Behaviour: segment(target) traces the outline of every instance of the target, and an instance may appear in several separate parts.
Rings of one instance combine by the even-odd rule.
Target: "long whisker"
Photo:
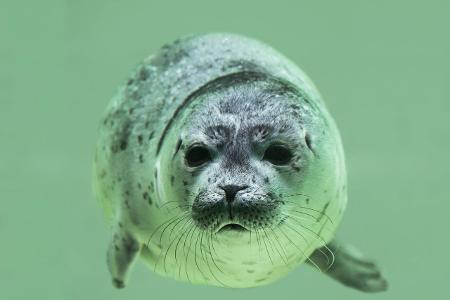
[[[326,249],[331,255],[332,259],[331,260],[331,264],[328,255],[323,252],[320,248],[318,249],[320,253],[321,253],[326,257],[327,261],[327,266],[328,264],[327,271],[332,266],[335,260],[335,257],[333,252],[326,244],[326,243],[321,236],[311,229],[305,226],[299,221],[294,218],[295,217],[290,216],[290,219],[294,220],[300,226],[305,229],[309,232],[313,234],[313,237],[320,241],[322,245],[322,247]]]
[[[294,228],[290,226],[288,224],[287,222],[284,224],[288,225],[288,226],[287,227],[296,233],[300,236],[301,236],[303,240],[304,240],[306,244],[306,248],[309,248],[310,246],[310,244],[303,235]],[[307,260],[311,262],[317,269],[319,272],[323,272],[321,268],[309,257],[307,257]],[[303,250],[302,253],[304,257],[305,255],[305,254]]]
[[[211,267],[208,261],[208,257],[205,252],[204,256],[202,253],[203,258],[207,264],[208,268],[209,269],[211,274],[217,282],[219,282],[222,286],[226,287],[230,287],[229,286],[221,281],[215,274],[211,268]],[[217,265],[214,260],[214,258],[211,252],[211,246],[210,248],[211,242],[210,238],[209,240],[208,237],[208,231],[203,231],[202,233],[202,237],[203,239],[203,234],[206,234],[206,239],[208,242],[209,253],[209,257],[212,261],[216,268],[223,273],[222,271]],[[200,248],[201,250],[203,249],[201,248]]]
[[[215,248],[214,244],[214,240],[213,233],[214,235],[212,228],[211,231],[211,240],[212,242],[211,245],[215,256],[216,255],[218,258],[219,256]]]
[[[313,226],[318,223],[318,222],[314,220],[314,222],[309,218],[305,218],[301,216],[303,215],[298,215],[295,211],[287,212],[281,213],[285,216],[289,216],[288,217],[294,218],[300,222],[302,222],[303,225],[313,225]],[[331,232],[335,231],[333,229],[333,228],[324,227],[320,230],[325,230]]]
[[[296,248],[302,253],[303,257],[306,257],[306,261],[307,260],[314,266],[318,269],[318,271],[322,272],[322,271],[316,263],[310,257],[306,256],[304,250],[299,247],[296,243],[294,243],[282,229],[281,227],[277,228],[282,232],[283,235],[287,238],[290,243],[294,245],[295,249]],[[309,247],[308,245],[307,247]]]
[[[174,219],[166,225],[164,227],[160,235],[159,244],[162,246],[162,238],[167,228],[169,228],[169,227],[180,219],[182,219],[187,216],[179,216]],[[156,271],[157,267],[158,264],[160,259],[163,252],[163,248],[161,247],[161,249],[155,264],[154,267],[154,271]]]
[[[259,257],[261,260],[261,243],[259,233],[257,229],[255,229],[256,238],[258,246]]]
[[[149,239],[148,239],[146,244],[147,246],[148,248],[149,246],[149,245],[153,237],[158,231],[159,229],[165,225],[170,222],[174,219],[178,217],[180,215],[177,215],[165,221],[159,225],[157,227],[150,235]]]
[[[213,262],[217,268],[222,274],[227,275],[227,274],[223,272],[221,268],[219,268],[215,261],[214,256],[215,256],[219,257],[214,246],[214,236],[213,229],[211,229],[210,232],[210,244],[209,244],[211,256]],[[214,253],[211,252],[211,248],[212,249]]]
[[[287,264],[288,266],[288,261],[289,259],[286,253],[284,248],[282,246],[279,240],[277,235],[273,229],[271,228],[269,229],[273,232],[272,233],[275,237],[275,239],[279,247],[284,254],[285,259],[284,260],[282,256],[282,258],[286,266]],[[281,258],[281,253],[280,256]]]
[[[198,231],[197,238],[196,236],[196,241],[194,247],[194,261],[197,267],[197,268],[205,280],[207,277],[203,272],[201,268],[198,263],[197,258],[197,246],[200,238],[201,230],[202,229],[196,228],[196,231]]]
[[[189,217],[184,224],[183,224],[181,229],[179,230],[182,231],[182,232],[176,244],[175,251],[174,255],[176,263],[178,263],[177,253],[179,244],[181,241],[185,233],[190,229],[189,225],[193,222]],[[185,226],[188,225],[188,226],[185,230]]]
[[[206,255],[206,259],[205,260],[205,255],[206,249],[204,252],[204,248],[203,237],[205,233],[205,230],[201,230],[200,245],[200,254],[202,258],[202,259],[207,266],[209,270],[213,277],[214,277],[214,275],[209,264],[209,262]]]
[[[265,239],[262,239],[265,246],[266,251],[268,255],[270,262],[271,260],[272,266],[274,263],[269,252]],[[267,235],[264,229],[262,227],[261,230],[263,230],[264,233],[267,237]]]
[[[187,252],[185,259],[185,272],[188,279],[191,282],[188,272],[187,268],[188,264],[188,259],[190,252],[192,244],[194,234],[195,230],[196,225],[194,223],[193,228],[194,230],[190,231],[192,232]],[[188,235],[189,237],[189,232]]]
[[[186,235],[185,235],[183,243],[183,254],[186,255],[186,243],[189,236],[195,227],[195,224],[192,222],[190,222],[190,226],[188,230]],[[186,263],[184,264],[185,270],[186,277],[191,283],[191,281],[187,273],[187,256],[186,259]],[[180,263],[179,272],[179,276],[181,279],[181,269],[183,265],[182,263]]]
[[[296,209],[302,209],[312,211],[324,216],[325,217],[333,224],[333,221],[331,217],[329,216],[324,212],[310,207],[300,206],[299,203],[294,202],[286,200],[284,201],[289,205],[295,206]],[[306,212],[302,212],[301,210],[297,211],[300,212],[304,214],[308,214]],[[313,217],[316,219],[317,219],[314,215]]]
[[[267,240],[267,242],[269,245],[272,251],[273,254],[276,250],[277,251],[281,259],[283,260],[283,258],[278,250],[278,249],[275,245],[274,246],[272,242],[273,242],[271,238],[270,237],[270,231],[268,235],[267,231],[263,228],[263,230]]]
[[[164,256],[163,265],[164,263],[164,269],[167,274],[166,264],[167,256],[169,252],[171,247],[177,239],[176,240],[176,235],[173,240],[172,240],[167,248],[166,252]],[[180,223],[187,218],[189,221],[189,215],[187,214],[178,221],[173,227],[169,235],[169,240],[170,240],[172,233],[179,223]],[[187,222],[186,220],[185,224]],[[183,224],[182,228],[184,226]]]
[[[187,237],[194,226],[192,219],[188,219],[187,226],[182,235],[177,243],[175,251],[175,259],[178,264],[178,261],[177,252],[179,244],[182,240],[186,241]],[[183,263],[182,261],[179,265],[178,275],[181,280],[181,269],[183,265]],[[185,254],[184,244],[183,247],[183,254]]]
[[[172,221],[166,226],[163,229],[160,235],[160,239],[159,240],[160,244],[162,244],[162,239],[165,232],[170,225],[177,221],[178,218]],[[185,213],[181,213],[184,214],[190,214],[187,212],[183,212]]]
[[[165,206],[170,205],[176,204],[182,206],[188,207],[193,206],[185,203],[184,204],[174,200],[175,201],[169,201],[165,202],[158,207],[161,209],[165,207]]]
[[[305,229],[311,233],[324,244],[325,247],[328,248],[326,245],[326,243],[323,239],[323,237],[318,234],[318,233],[314,231],[310,228],[306,226],[301,222],[298,220],[293,216],[289,216],[292,220],[296,221],[301,227]],[[329,249],[326,250],[329,250],[331,254],[333,252]]]

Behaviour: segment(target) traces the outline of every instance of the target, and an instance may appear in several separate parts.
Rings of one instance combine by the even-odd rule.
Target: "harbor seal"
[[[319,93],[311,81],[296,65],[272,48],[256,40],[234,34],[212,33],[184,37],[166,45],[139,65],[109,104],[102,121],[95,155],[94,172],[95,189],[112,230],[111,240],[107,253],[107,262],[114,286],[120,288],[125,286],[130,268],[139,255],[157,273],[183,281],[224,287],[241,288],[265,285],[285,276],[300,264],[306,262],[344,284],[368,292],[384,291],[387,286],[376,265],[348,246],[343,246],[334,241],[334,234],[343,214],[347,200],[347,182],[343,148],[338,130]]]

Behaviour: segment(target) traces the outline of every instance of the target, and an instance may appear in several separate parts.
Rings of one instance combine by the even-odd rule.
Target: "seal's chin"
[[[241,225],[236,223],[230,223],[222,226],[218,229],[216,233],[234,232],[243,232],[248,231],[248,229]]]

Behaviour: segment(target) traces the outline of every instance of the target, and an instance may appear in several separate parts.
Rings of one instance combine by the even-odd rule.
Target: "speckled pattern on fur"
[[[115,286],[122,287],[126,281],[129,268],[139,255],[158,273],[188,282],[229,287],[249,287],[267,284],[284,276],[310,256],[315,249],[325,246],[332,238],[345,208],[347,199],[345,161],[339,133],[316,88],[299,68],[279,53],[263,43],[239,35],[218,33],[185,37],[170,43],[141,63],[111,101],[102,120],[95,158],[95,188],[113,232],[108,254],[108,264]],[[265,149],[274,141],[285,143],[293,154],[288,165],[275,166],[263,159]],[[195,144],[207,145],[211,154],[211,162],[199,168],[186,167],[185,154]],[[236,193],[234,204],[226,204],[223,186],[242,186],[243,190]],[[231,230],[218,232],[232,221],[249,229],[242,231]]]

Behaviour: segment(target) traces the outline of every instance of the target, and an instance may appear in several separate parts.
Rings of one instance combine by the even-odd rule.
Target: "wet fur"
[[[325,269],[317,255],[325,257],[329,267],[334,250],[327,246],[342,216],[346,201],[346,179],[343,155],[339,134],[318,93],[310,81],[296,66],[272,49],[254,40],[227,34],[211,34],[183,38],[167,45],[140,65],[110,103],[103,118],[95,158],[94,178],[95,188],[113,232],[108,252],[108,264],[115,287],[124,287],[130,268],[139,255],[158,273],[184,281],[230,287],[244,287],[264,285],[284,276],[306,259],[318,269]],[[283,139],[295,154],[288,166],[275,168],[260,160],[261,155],[271,138]],[[207,168],[189,169],[183,161],[189,145],[201,141],[215,151],[215,158]],[[237,193],[233,208],[223,206],[225,195],[218,185],[243,184],[248,186],[247,190]],[[236,217],[236,221],[248,227],[249,231],[216,234],[218,229],[229,221],[230,212]],[[337,279],[345,283],[356,277],[344,267],[333,269]],[[337,256],[341,266],[349,265]],[[356,289],[363,285],[353,284]]]

